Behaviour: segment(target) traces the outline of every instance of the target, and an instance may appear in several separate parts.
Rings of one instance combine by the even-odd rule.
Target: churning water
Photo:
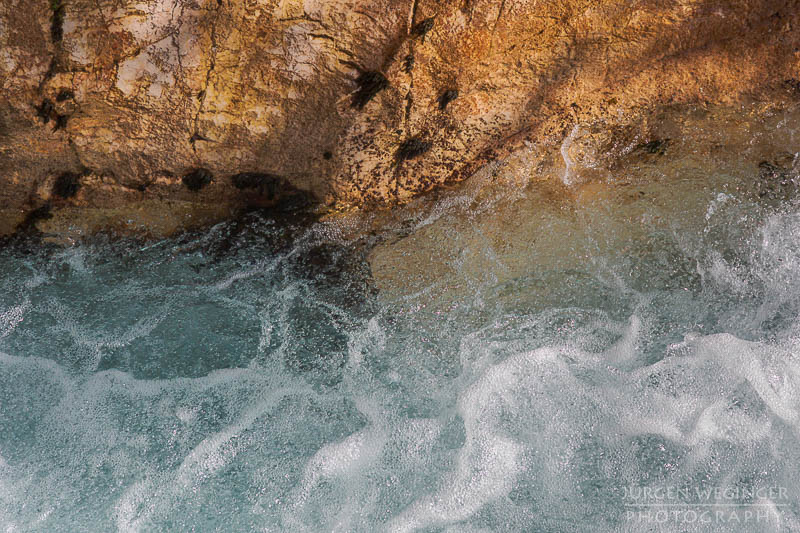
[[[800,205],[752,189],[760,170],[753,166],[740,178],[724,173],[675,176],[657,185],[627,182],[607,189],[595,203],[543,202],[532,190],[481,208],[473,196],[464,201],[448,199],[394,229],[352,239],[348,221],[319,222],[296,231],[261,213],[204,233],[149,243],[96,239],[69,248],[5,249],[0,261],[0,531],[430,531],[800,531]],[[794,186],[790,170],[778,187]]]

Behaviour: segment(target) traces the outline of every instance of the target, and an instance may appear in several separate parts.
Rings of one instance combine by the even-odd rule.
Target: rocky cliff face
[[[793,0],[163,0],[3,0],[0,11],[0,233],[53,214],[57,223],[87,229],[105,225],[164,232],[225,216],[244,204],[268,204],[296,190],[306,191],[323,203],[334,206],[397,203],[448,182],[461,180],[486,163],[526,143],[556,151],[570,138],[565,160],[591,168],[619,143],[648,140],[647,116],[661,106],[688,103],[732,104],[749,98],[782,104],[800,98],[800,2]]]

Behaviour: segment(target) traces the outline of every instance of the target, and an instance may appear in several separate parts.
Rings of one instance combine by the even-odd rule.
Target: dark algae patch
[[[375,71],[368,71],[360,74],[356,81],[358,88],[353,96],[352,107],[360,110],[381,91],[389,87],[389,82],[382,73]]]
[[[234,186],[240,190],[251,190],[258,189],[260,194],[268,196],[269,199],[274,199],[283,180],[279,177],[268,173],[245,172],[234,175],[231,179]]]
[[[449,103],[455,100],[458,96],[458,91],[454,89],[448,89],[442,93],[438,99],[439,106],[440,110],[445,110]]]
[[[430,142],[414,137],[406,140],[399,146],[396,155],[398,162],[415,158],[426,153],[431,149],[432,145]]]
[[[68,115],[61,115],[56,115],[55,124],[52,131],[56,131],[66,129],[69,117]]]
[[[433,28],[434,24],[434,18],[430,17],[425,19],[418,23],[413,26],[411,32],[413,36],[421,37],[425,35]]]
[[[49,123],[51,116],[55,111],[55,107],[52,101],[46,98],[42,101],[40,105],[35,108],[38,117],[45,124]]]
[[[403,70],[408,73],[412,72],[415,62],[415,57],[412,53],[408,53],[410,54],[406,55],[403,61]]]
[[[191,171],[185,175],[182,179],[183,184],[191,191],[196,192],[208,185],[213,181],[213,174],[208,170],[203,168],[199,168]]]
[[[74,98],[74,94],[72,90],[67,89],[63,89],[57,94],[56,98],[56,102],[63,102],[67,100],[73,100]]]
[[[50,7],[53,13],[51,20],[51,40],[54,44],[62,42],[63,37],[63,27],[65,15],[65,11],[64,0],[50,0]]]

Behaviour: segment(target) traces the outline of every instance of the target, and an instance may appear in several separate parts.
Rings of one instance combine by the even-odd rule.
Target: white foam
[[[357,368],[362,362],[365,356],[369,353],[373,353],[378,354],[384,351],[386,347],[386,335],[376,316],[367,321],[366,328],[357,331],[350,335],[348,342],[348,365],[352,368]]]
[[[580,132],[580,127],[576,124],[568,135],[564,139],[560,148],[560,153],[566,168],[562,176],[562,182],[569,187],[575,183],[573,168],[575,164],[570,155],[569,150]]]
[[[798,412],[800,412],[800,397],[798,383],[798,372],[800,368],[800,362],[794,354],[760,343],[744,341],[730,334],[717,334],[696,339],[691,343],[696,352],[696,356],[709,359],[732,374],[747,380],[760,397],[774,414],[798,429]]]
[[[439,491],[420,498],[389,523],[387,530],[394,532],[414,531],[423,528],[446,525],[468,519],[488,503],[507,495],[512,488],[520,467],[519,460],[523,447],[512,439],[504,435],[501,428],[503,411],[516,407],[516,390],[529,359],[547,358],[551,352],[541,352],[521,355],[489,368],[459,399],[459,409],[464,421],[466,441],[458,457],[456,470],[446,477]]]
[[[625,331],[622,338],[611,347],[604,352],[604,358],[610,362],[616,363],[631,362],[637,355],[637,348],[642,332],[642,324],[641,320],[638,316],[634,315],[630,318],[629,326]]]
[[[177,502],[184,498],[186,493],[193,492],[231,462],[236,456],[240,449],[239,437],[261,417],[273,410],[282,399],[297,394],[301,390],[277,388],[265,392],[263,399],[238,416],[234,423],[204,439],[191,450],[175,470],[168,472],[163,472],[135,484],[129,488],[116,504],[114,512],[118,528],[123,531],[139,531],[153,520],[170,512]]]
[[[29,302],[24,303],[16,306],[13,306],[0,313],[0,339],[4,338],[14,331],[24,318],[25,313],[30,306]]]
[[[381,452],[385,441],[380,432],[373,429],[359,432],[348,437],[342,441],[324,446],[313,456],[306,467],[303,479],[295,496],[295,508],[304,505],[314,489],[321,480],[330,480],[346,478],[350,478],[362,469],[366,463],[373,463]]]

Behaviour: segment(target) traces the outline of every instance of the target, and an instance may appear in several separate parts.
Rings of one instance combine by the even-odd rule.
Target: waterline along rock
[[[465,179],[488,162],[503,158],[521,146],[534,145],[545,155],[567,150],[567,180],[592,179],[591,173],[576,176],[587,153],[593,156],[587,170],[613,162],[614,146],[648,139],[648,122],[663,106],[759,103],[763,112],[797,104],[800,93],[800,2],[787,0],[679,1],[581,0],[3,0],[0,11],[0,234],[9,234],[45,203],[52,208],[51,226],[89,231],[101,228],[164,233],[224,218],[245,206],[278,203],[282,195],[302,190],[331,207],[398,204],[441,185]],[[234,187],[232,177],[248,173],[274,176],[280,190]],[[68,172],[80,176],[80,187],[66,198],[54,193],[54,184]],[[398,151],[408,139],[417,139],[429,148],[418,156],[398,161]],[[184,177],[201,168],[215,178],[196,190],[184,186]],[[458,95],[442,105],[442,94]]]

